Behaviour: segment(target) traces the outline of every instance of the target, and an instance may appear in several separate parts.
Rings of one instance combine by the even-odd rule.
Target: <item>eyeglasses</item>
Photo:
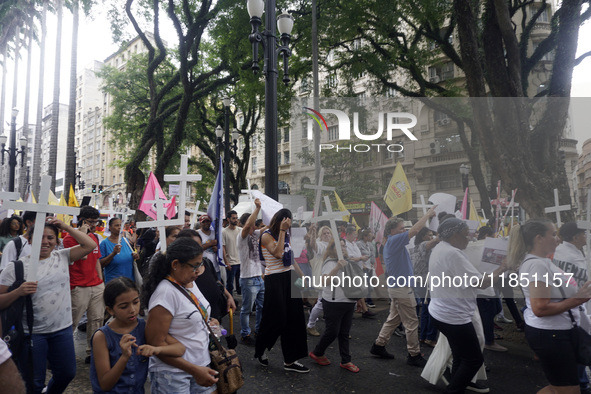
[[[87,219],[84,221],[90,225],[96,225],[98,222],[98,220],[93,220]]]
[[[203,261],[197,265],[193,265],[188,263],[183,263],[185,264],[192,267],[193,271],[193,272],[197,272],[201,267],[204,263]]]

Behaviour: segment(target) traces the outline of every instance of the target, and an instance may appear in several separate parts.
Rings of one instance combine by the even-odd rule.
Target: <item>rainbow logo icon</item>
[[[306,110],[313,112],[311,113],[307,112],[303,112],[306,114],[316,121],[320,129],[322,131],[322,127],[321,120],[325,127],[325,130],[328,131],[328,128],[327,123],[322,115],[318,112],[312,109],[307,107],[303,107],[305,111]]]

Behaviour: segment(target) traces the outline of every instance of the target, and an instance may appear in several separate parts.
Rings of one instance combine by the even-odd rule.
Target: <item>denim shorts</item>
[[[154,394],[206,394],[211,393],[217,390],[217,385],[215,384],[210,387],[204,387],[196,383],[195,379],[191,375],[181,371],[174,372],[172,371],[151,371],[149,374],[151,385],[151,392]]]

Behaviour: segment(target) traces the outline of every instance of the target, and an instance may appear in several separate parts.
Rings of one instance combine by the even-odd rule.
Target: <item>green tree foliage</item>
[[[564,98],[560,100],[510,102],[506,100],[494,101],[491,106],[484,105],[484,101],[472,100],[467,106],[468,114],[454,112],[425,99],[427,104],[446,112],[457,122],[463,144],[472,165],[472,172],[485,207],[488,201],[486,183],[479,162],[484,158],[494,174],[500,177],[506,191],[519,188],[518,200],[530,215],[543,215],[543,207],[553,204],[552,189],[559,188],[561,201],[570,201],[570,196],[565,171],[559,160],[558,149],[567,114],[573,68],[589,54],[575,58],[579,27],[591,14],[588,1],[564,0],[545,26],[550,33],[534,44],[532,33],[549,13],[550,4],[545,1],[539,2],[490,0],[471,2],[457,0],[452,2],[437,0],[378,2],[367,0],[344,2],[333,0],[319,0],[320,46],[325,67],[346,82],[344,94],[351,91],[351,82],[364,72],[371,77],[373,94],[383,94],[390,88],[405,96],[421,98],[466,96],[473,97],[508,97],[519,98],[544,95]],[[430,79],[428,69],[449,62],[460,72],[442,81]],[[540,66],[539,61],[545,57],[553,57],[550,71]],[[530,81],[546,86],[540,92]]]

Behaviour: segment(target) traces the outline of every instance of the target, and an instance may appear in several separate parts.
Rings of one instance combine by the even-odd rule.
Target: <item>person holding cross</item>
[[[55,218],[48,218],[46,223],[37,223],[37,227],[43,227],[43,232],[37,269],[38,282],[25,282],[18,288],[10,292],[6,292],[16,279],[14,262],[10,262],[0,275],[0,309],[6,308],[20,297],[32,294],[34,316],[33,333],[25,332],[27,336],[31,337],[33,345],[33,387],[35,393],[40,393],[45,386],[46,368],[48,360],[51,366],[52,376],[47,386],[47,393],[63,392],[76,374],[76,363],[72,325],[70,282],[68,266],[74,262],[81,259],[93,251],[97,244],[86,233],[77,230]],[[58,237],[60,230],[65,231],[75,239],[78,245],[70,248],[55,250],[59,241]],[[25,278],[28,277],[32,256],[21,257]],[[26,372],[28,365],[19,365],[22,374]],[[30,342],[26,341],[26,348]]]

